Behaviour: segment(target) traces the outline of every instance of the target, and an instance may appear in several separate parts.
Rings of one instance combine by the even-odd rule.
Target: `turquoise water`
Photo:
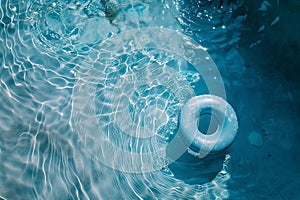
[[[63,1],[41,0],[22,1],[2,0],[0,9],[0,198],[7,199],[295,199],[299,198],[299,119],[299,86],[298,82],[300,43],[300,28],[297,22],[299,3],[295,0],[283,2],[271,1],[244,2],[238,1],[231,3],[218,1],[206,2],[160,0],[150,1],[125,0],[105,1]],[[187,151],[182,151],[182,157],[173,163],[166,159],[164,150],[178,132],[180,109],[192,96],[211,93],[226,99],[235,108],[239,121],[239,130],[236,140],[227,151],[219,155],[199,159]]]

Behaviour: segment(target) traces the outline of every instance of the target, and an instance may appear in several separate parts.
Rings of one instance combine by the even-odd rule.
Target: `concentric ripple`
[[[197,92],[205,91],[225,97],[222,80],[214,63],[210,58],[205,49],[178,32],[166,29],[156,28],[147,28],[139,30],[128,31],[114,38],[106,40],[98,48],[96,59],[90,68],[83,67],[82,72],[77,74],[78,80],[73,91],[73,124],[88,151],[100,161],[112,168],[128,172],[145,172],[159,170],[169,164],[166,152],[166,147],[172,145],[174,136],[177,132],[180,109],[195,93],[193,85],[198,87]],[[185,152],[187,145],[176,146],[176,154],[177,158]],[[188,76],[192,70],[196,74],[202,74],[199,80]]]
[[[61,53],[75,55],[78,53],[87,53],[95,45],[99,43],[105,38],[109,37],[113,32],[117,32],[117,28],[113,26],[107,18],[106,9],[105,5],[99,1],[57,1],[54,0],[50,1],[31,1],[28,5],[27,14],[30,19],[32,27],[31,31],[34,35],[34,40],[35,44],[45,49],[46,53],[59,54]]]
[[[106,85],[100,89],[97,99],[96,110],[100,125],[104,127],[112,121],[115,121],[117,125],[123,132],[139,138],[147,138],[152,137],[155,132],[162,138],[166,138],[168,134],[172,134],[177,126],[177,120],[178,114],[183,103],[193,96],[193,91],[190,86],[185,80],[185,77],[179,74],[173,69],[167,66],[160,65],[156,62],[149,59],[148,63],[140,65],[137,60],[136,64],[125,65],[126,69],[122,68],[118,72],[125,73],[115,76],[108,72],[107,76],[111,78]],[[106,119],[108,109],[113,114],[111,119]],[[115,86],[111,84],[114,78],[116,82]],[[112,105],[109,109],[107,105]],[[169,132],[164,134],[164,130]],[[146,58],[137,58],[143,60]]]

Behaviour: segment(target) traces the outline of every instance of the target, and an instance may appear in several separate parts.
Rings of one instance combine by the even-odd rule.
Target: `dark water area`
[[[247,195],[250,199],[254,198],[295,199],[299,198],[298,189],[299,191],[299,182],[293,176],[298,177],[299,171],[299,158],[297,158],[300,136],[300,103],[299,99],[300,95],[299,80],[298,76],[300,67],[299,57],[300,53],[300,27],[297,21],[300,14],[298,1],[269,1],[270,5],[266,13],[256,9],[261,7],[260,2],[247,2],[247,16],[244,23],[246,29],[242,32],[239,44],[239,52],[244,59],[247,73],[243,77],[239,77],[243,79],[252,74],[256,74],[256,83],[252,86],[246,84],[247,86],[236,88],[236,94],[232,93],[232,101],[242,101],[249,106],[240,110],[240,115],[247,113],[243,118],[245,124],[240,127],[246,132],[250,132],[251,129],[261,134],[263,141],[263,145],[257,149],[250,149],[246,150],[244,155],[251,155],[252,174],[249,174],[249,181],[256,176],[257,185],[253,187],[253,195]],[[262,175],[257,177],[256,171]],[[251,181],[247,184],[251,185]]]

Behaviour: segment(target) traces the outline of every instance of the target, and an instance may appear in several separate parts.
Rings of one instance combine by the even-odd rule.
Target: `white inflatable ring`
[[[191,144],[190,147],[193,151],[199,152],[214,153],[219,152],[225,149],[230,146],[235,139],[238,127],[238,123],[236,115],[232,107],[223,99],[219,97],[212,95],[200,95],[192,98],[186,103],[182,110],[180,124],[180,129],[179,133],[186,144]],[[214,133],[206,135],[205,133],[200,132],[197,125],[201,122],[200,118],[201,112],[211,108],[211,115],[217,120],[218,126]]]

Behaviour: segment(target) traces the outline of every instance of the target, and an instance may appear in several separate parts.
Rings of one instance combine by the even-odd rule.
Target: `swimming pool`
[[[299,199],[299,124],[299,97],[300,93],[298,81],[300,44],[297,5],[297,0],[283,2],[271,1],[244,2],[239,0],[233,3],[163,0],[67,1],[37,0],[25,1],[3,0],[0,9],[0,180],[0,199],[182,199]],[[171,163],[160,150],[175,139],[179,128],[181,109],[193,97],[207,93],[213,94],[227,100],[236,111],[239,123],[239,131],[234,142],[226,152],[199,159],[186,149],[175,149],[183,156]]]

